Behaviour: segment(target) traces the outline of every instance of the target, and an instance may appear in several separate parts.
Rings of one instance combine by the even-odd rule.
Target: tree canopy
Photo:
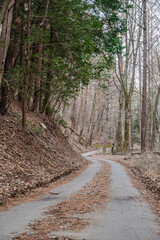
[[[96,77],[96,71],[93,62],[93,56],[103,55],[107,69],[111,66],[116,52],[121,53],[122,49],[121,39],[119,37],[119,33],[123,33],[126,31],[125,22],[119,17],[120,13],[124,12],[126,7],[121,1],[95,0],[92,1],[88,0],[56,0],[52,1],[48,0],[44,1],[40,0],[23,0],[19,1],[13,1],[13,15],[10,33],[10,40],[5,60],[1,85],[1,91],[0,112],[4,114],[6,113],[9,101],[18,95],[18,98],[21,102],[25,96],[27,105],[25,107],[30,108],[38,113],[41,111],[48,114],[53,113],[59,107],[62,102],[66,102],[77,94],[80,87],[87,85],[90,79]],[[3,25],[10,11],[9,7],[3,20]],[[4,51],[5,39],[1,39],[4,43],[1,47]]]

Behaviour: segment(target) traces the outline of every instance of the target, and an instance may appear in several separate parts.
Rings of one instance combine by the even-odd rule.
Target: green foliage
[[[15,112],[16,117],[17,117],[21,119],[22,117],[20,113],[19,112]]]
[[[59,115],[58,115],[55,120],[55,121],[58,125],[63,127],[64,128],[68,128],[67,122]]]
[[[113,139],[113,137],[112,136],[108,136],[108,139]]]
[[[38,127],[34,127],[30,130],[31,134],[33,131],[34,134],[41,135],[43,133],[44,133],[45,130],[42,128]]]
[[[18,47],[18,52],[15,65],[5,73],[5,77],[8,81],[10,88],[22,93],[24,79],[26,79],[28,87],[28,99],[31,99],[31,103],[34,103],[35,95],[37,88],[37,78],[40,78],[40,83],[41,103],[45,109],[50,99],[54,101],[67,103],[70,99],[75,97],[80,88],[88,84],[90,80],[96,78],[102,80],[101,87],[107,90],[107,82],[109,78],[105,71],[113,66],[115,53],[121,54],[123,50],[121,39],[117,36],[120,32],[121,36],[126,30],[125,22],[119,17],[119,13],[121,13],[125,10],[124,6],[131,7],[122,1],[96,0],[91,1],[87,0],[60,0],[50,1],[47,7],[47,1],[37,0],[32,0],[30,26],[30,35],[27,37],[27,19],[28,9],[27,7],[28,1],[16,2],[15,11],[15,19],[20,19],[20,28],[17,32],[17,25],[16,20],[11,30],[16,33],[13,35],[10,44],[12,51],[15,51],[14,46]],[[102,60],[97,62],[95,67],[93,59],[98,57]],[[30,50],[28,57],[27,47],[29,43]],[[29,57],[30,66],[27,66],[27,61]],[[42,49],[40,51],[40,45],[42,45]],[[39,66],[41,60],[42,67]]]

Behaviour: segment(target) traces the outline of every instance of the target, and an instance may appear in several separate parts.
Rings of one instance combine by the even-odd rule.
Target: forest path
[[[93,160],[93,164],[88,167],[82,174],[73,180],[73,181],[63,185],[60,187],[54,189],[36,201],[31,201],[17,206],[9,209],[8,211],[2,212],[0,214],[0,240],[7,240],[12,239],[12,237],[22,233],[22,232],[26,231],[26,228],[28,224],[33,224],[36,220],[40,220],[48,207],[55,205],[60,202],[64,200],[72,194],[79,190],[89,182],[93,179],[93,178],[100,169],[101,167],[101,163]],[[54,193],[58,193],[59,194],[54,194]]]
[[[154,222],[159,219],[157,215],[153,214],[151,209],[148,203],[142,201],[141,195],[139,191],[132,186],[130,177],[127,174],[124,168],[119,164],[115,162],[108,160],[101,159],[97,156],[88,158],[90,160],[98,161],[102,160],[110,163],[112,176],[111,177],[112,181],[111,186],[111,198],[109,202],[105,204],[106,208],[102,210],[97,210],[96,212],[89,214],[85,214],[83,217],[93,218],[94,220],[90,226],[79,232],[68,231],[58,232],[57,231],[58,235],[61,235],[73,237],[76,239],[99,240],[159,240],[159,236],[157,234],[160,230],[158,225]]]
[[[12,208],[5,212],[0,213],[0,240],[8,240],[27,230],[27,225],[33,223],[37,220],[39,220],[45,216],[46,209],[50,206],[53,206],[62,201],[72,194],[76,192],[93,179],[96,174],[101,168],[101,160],[110,164],[111,168],[111,194],[110,201],[104,204],[107,208],[98,209],[94,212],[86,214],[82,214],[82,218],[89,218],[94,219],[88,227],[80,231],[64,231],[52,232],[50,235],[50,239],[55,239],[51,237],[57,235],[72,237],[75,239],[98,240],[159,240],[159,236],[157,235],[159,228],[155,221],[158,220],[158,216],[152,213],[151,209],[148,203],[142,201],[140,192],[132,186],[130,177],[126,173],[124,168],[118,163],[108,160],[104,160],[97,156],[92,157],[86,157],[93,162],[83,173],[71,182],[53,190],[38,200],[25,203]],[[58,193],[57,195],[53,193]]]

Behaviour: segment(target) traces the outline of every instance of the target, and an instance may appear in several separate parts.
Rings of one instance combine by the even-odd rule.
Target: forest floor
[[[47,117],[40,114],[38,117],[32,112],[27,113],[27,131],[25,135],[21,129],[21,111],[17,104],[13,104],[12,107],[7,116],[1,116],[0,119],[0,210],[4,210],[16,204],[44,194],[48,189],[70,180],[82,172],[90,163],[87,161],[74,151],[55,123]],[[65,176],[70,175],[68,178]]]

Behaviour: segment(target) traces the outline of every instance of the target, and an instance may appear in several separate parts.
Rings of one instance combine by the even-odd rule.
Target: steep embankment
[[[21,128],[21,117],[20,110],[17,106],[13,106],[8,116],[1,116],[0,119],[0,202],[1,206],[8,198],[13,198],[20,194],[25,194],[26,192],[54,181],[59,178],[82,167],[87,164],[85,160],[76,153],[71,147],[64,136],[61,133],[58,127],[50,120],[45,116],[41,115],[38,117],[32,113],[28,113],[27,126],[28,124],[28,130],[26,134],[22,133]]]

